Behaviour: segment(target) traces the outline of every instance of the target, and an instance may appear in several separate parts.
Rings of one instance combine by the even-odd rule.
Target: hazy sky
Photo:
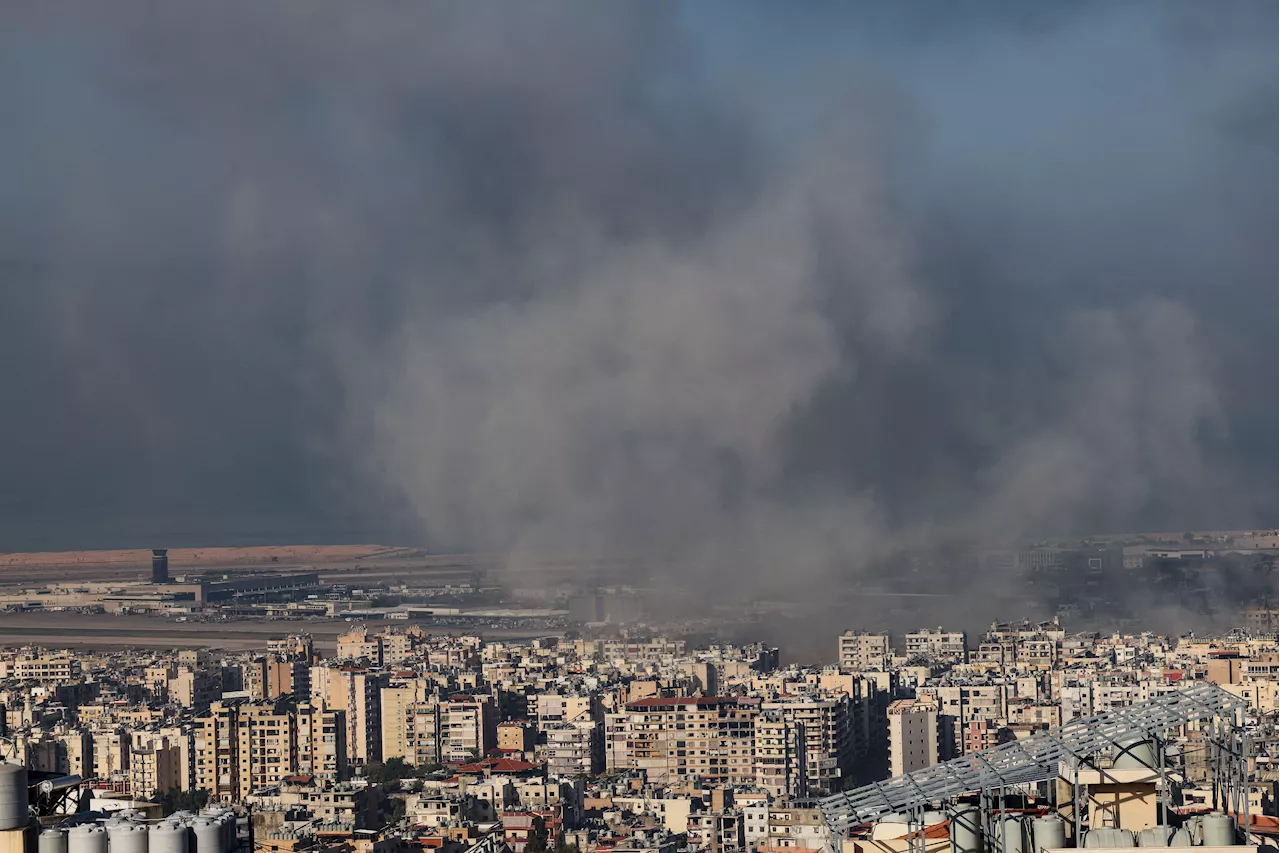
[[[1002,541],[1039,532],[1274,525],[1277,511],[1276,8],[1274,2],[574,3],[113,2],[7,2],[0,20],[0,549],[392,538],[436,547],[640,553],[744,572],[796,561],[821,578],[883,544]]]

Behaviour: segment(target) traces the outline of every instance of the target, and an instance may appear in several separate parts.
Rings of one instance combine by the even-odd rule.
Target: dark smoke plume
[[[1001,545],[1028,536],[1104,530],[1273,526],[1276,513],[1275,5],[1175,3],[614,4],[10,3],[0,15],[0,163],[0,351],[6,412],[0,423],[3,547],[295,538],[402,538],[440,550],[483,547],[512,555],[623,554],[678,567],[689,583],[819,590],[905,548]]]

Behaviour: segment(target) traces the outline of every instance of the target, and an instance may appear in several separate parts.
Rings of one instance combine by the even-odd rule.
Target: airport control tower
[[[152,564],[151,562],[152,574],[151,581],[155,584],[169,583],[167,549],[152,549]]]

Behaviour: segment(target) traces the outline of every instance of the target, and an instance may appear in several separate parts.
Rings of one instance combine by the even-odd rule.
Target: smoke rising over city
[[[1264,3],[971,3],[953,20],[942,4],[427,4],[11,4],[0,16],[1,162],[0,290],[2,551],[73,539],[85,546],[250,539],[399,538],[439,550],[478,549],[510,555],[627,555],[674,567],[697,589],[735,580],[760,591],[821,589],[902,548],[1005,545],[1021,538],[1089,532],[1273,527],[1276,514],[1276,8]]]

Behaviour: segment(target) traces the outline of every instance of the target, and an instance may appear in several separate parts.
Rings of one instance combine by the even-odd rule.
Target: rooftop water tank
[[[234,813],[228,810],[221,813],[218,817],[218,821],[222,830],[223,851],[229,851],[234,848],[236,839],[235,818]]]
[[[982,839],[982,820],[980,810],[974,805],[958,807],[952,814],[951,823],[953,844],[955,853],[981,853],[983,848]]]
[[[28,796],[28,776],[26,766],[6,763],[0,765],[0,830],[7,830],[24,827],[29,823]]]
[[[158,824],[150,828],[149,853],[188,853],[188,829],[178,822]]]
[[[195,853],[225,853],[223,843],[223,829],[217,822],[206,818],[196,818],[191,824],[195,839]]]
[[[107,833],[101,826],[91,825],[80,825],[70,829],[68,833],[68,853],[107,853]]]
[[[1166,825],[1158,825],[1137,831],[1137,847],[1167,847],[1173,834],[1173,828]]]
[[[1091,830],[1085,833],[1082,846],[1086,848],[1130,848],[1135,846],[1133,834],[1127,830],[1105,827]]]
[[[1043,816],[1034,819],[1032,823],[1033,853],[1039,853],[1044,850],[1052,850],[1066,848],[1066,823],[1058,816]]]
[[[1136,735],[1119,739],[1113,752],[1113,769],[1157,769],[1158,765],[1155,746],[1153,741],[1140,735]]]
[[[1201,824],[1203,836],[1203,846],[1209,847],[1224,846],[1233,846],[1237,843],[1235,823],[1231,816],[1223,813],[1215,812],[1201,816]]]
[[[108,846],[110,853],[149,853],[149,847],[148,843],[149,833],[147,826],[123,819],[118,823],[107,825]]]
[[[1018,817],[1006,817],[1000,828],[1004,853],[1026,853],[1026,849],[1023,820]]]
[[[55,828],[49,828],[42,831],[39,836],[37,846],[38,853],[67,853],[68,846],[66,832]]]

